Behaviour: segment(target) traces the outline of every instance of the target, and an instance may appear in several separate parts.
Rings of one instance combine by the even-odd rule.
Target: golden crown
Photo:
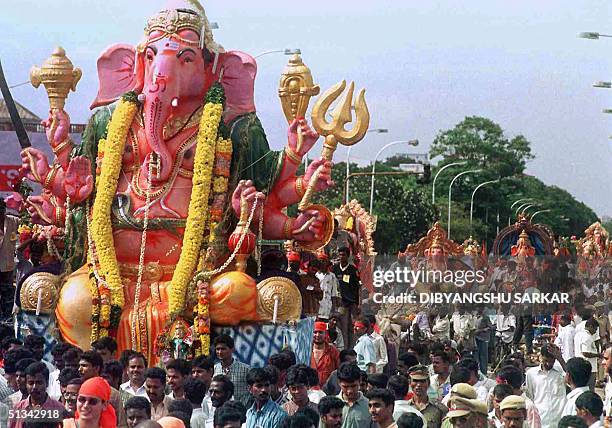
[[[154,40],[158,40],[164,37],[172,36],[187,44],[199,44],[197,43],[180,37],[178,33],[183,30],[189,30],[193,31],[200,36],[200,47],[206,47],[211,53],[219,53],[223,52],[223,48],[214,41],[209,22],[203,10],[199,11],[195,11],[190,9],[170,9],[161,11],[152,17],[148,19],[145,29],[145,37],[149,37],[152,32],[159,31],[163,34]],[[153,42],[149,38],[148,43]]]

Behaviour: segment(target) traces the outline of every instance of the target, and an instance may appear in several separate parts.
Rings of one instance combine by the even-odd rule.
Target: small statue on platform
[[[609,244],[609,235],[599,222],[594,223],[585,230],[585,237],[580,240],[579,244],[582,256],[589,259],[595,259],[604,258],[607,256]]]
[[[173,353],[173,358],[178,359],[186,359],[189,354],[190,348],[192,341],[190,336],[188,333],[188,327],[182,322],[178,321],[175,325],[174,329],[174,333],[172,341]]]
[[[526,258],[535,256],[535,249],[532,245],[529,236],[524,229],[519,236],[517,243],[511,247],[511,255],[516,258],[518,263],[524,265],[526,262]]]

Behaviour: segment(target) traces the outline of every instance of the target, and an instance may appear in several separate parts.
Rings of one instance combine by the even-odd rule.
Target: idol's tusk
[[[297,230],[293,232],[293,234],[297,234],[305,232],[311,224],[315,221],[315,217],[313,217],[310,219],[303,225]]]
[[[303,143],[303,135],[302,130],[300,126],[298,126],[297,131],[297,138],[296,153],[300,153]]]

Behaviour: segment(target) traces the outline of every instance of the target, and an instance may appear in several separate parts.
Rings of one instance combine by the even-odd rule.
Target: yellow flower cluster
[[[209,219],[208,202],[210,195],[218,129],[223,109],[222,104],[212,103],[206,103],[201,119],[198,132],[194,162],[194,171],[192,181],[192,189],[183,241],[182,251],[171,281],[169,293],[169,312],[171,317],[176,317],[183,311],[185,303],[185,297],[187,289],[198,261],[204,233]]]
[[[100,309],[99,294],[97,282],[95,278],[91,276],[88,281],[88,285],[92,296],[92,316],[91,339],[92,343],[100,338],[99,323]]]
[[[226,139],[219,137],[217,141],[215,155],[214,176],[213,190],[214,192],[212,205],[210,209],[210,220],[208,242],[208,251],[204,251],[200,258],[200,265],[203,270],[210,270],[214,269],[212,257],[208,254],[216,239],[216,228],[223,216],[223,209],[228,189],[232,150],[232,143],[230,138]],[[209,307],[210,303],[209,298],[209,284],[207,281],[197,285],[198,298],[196,306],[194,309],[195,314],[194,323],[194,330],[198,335],[200,346],[196,351],[199,354],[208,355],[210,347],[210,322]]]
[[[224,189],[227,189],[228,185],[228,178],[220,176],[219,177],[215,177],[213,183],[213,192],[218,193],[220,193],[224,191]]]
[[[111,215],[111,206],[116,190],[122,163],[122,157],[129,128],[137,112],[138,108],[136,103],[122,99],[114,112],[108,128],[107,140],[102,142],[104,155],[103,165],[101,169],[92,212],[91,232],[100,266],[100,273],[108,287],[110,298],[101,294],[101,302],[100,321],[106,327],[110,317],[110,304],[122,308],[124,304],[124,298],[122,282],[116,256],[112,232]]]
[[[95,181],[96,187],[98,186],[101,172],[101,167],[103,160],[104,156],[104,152],[106,144],[106,139],[103,138],[98,141],[98,150],[96,162],[96,174]]]

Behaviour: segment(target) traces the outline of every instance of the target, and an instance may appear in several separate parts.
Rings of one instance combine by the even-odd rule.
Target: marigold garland
[[[216,93],[223,90],[219,84],[215,84],[209,91],[199,126],[194,161],[194,168],[192,182],[192,191],[189,206],[181,253],[171,281],[169,293],[169,311],[171,319],[175,318],[184,310],[186,293],[198,261],[205,230],[209,220],[209,200],[210,196],[218,129],[223,110],[223,96],[217,98]]]
[[[216,146],[214,171],[215,175],[213,187],[214,192],[212,205],[210,209],[210,223],[207,249],[212,247],[216,238],[216,227],[222,219],[224,206],[228,188],[228,178],[230,175],[230,164],[227,160],[231,160],[232,150],[232,143],[230,138],[225,139],[220,136]],[[196,289],[198,294],[197,304],[194,310],[195,314],[194,321],[194,331],[197,335],[199,340],[199,348],[195,350],[197,354],[209,355],[210,344],[209,285],[208,280],[202,280],[197,283]],[[214,267],[205,254],[201,257],[203,270],[210,270]]]
[[[111,206],[115,193],[122,164],[122,157],[129,128],[138,110],[138,103],[135,97],[127,94],[120,101],[112,116],[108,129],[108,134],[106,140],[102,142],[104,161],[101,167],[92,211],[91,234],[95,247],[100,267],[100,274],[106,284],[108,291],[100,289],[100,326],[106,329],[110,327],[111,304],[120,308],[124,307],[124,298],[122,282],[116,256],[112,232],[111,213]]]
[[[184,309],[186,292],[199,258],[205,231],[209,225],[209,243],[215,240],[214,231],[222,216],[228,186],[229,168],[231,163],[232,141],[217,136],[223,110],[224,95],[221,85],[217,83],[209,91],[199,127],[194,162],[194,172],[192,180],[192,190],[183,240],[183,247],[169,287],[169,312],[172,319],[177,317]],[[116,257],[110,215],[111,206],[115,194],[122,163],[122,156],[129,128],[138,110],[138,104],[134,93],[128,93],[120,101],[109,124],[107,138],[99,141],[98,161],[103,161],[97,168],[98,175],[96,182],[97,193],[92,212],[91,231],[93,256],[90,262],[99,264],[97,295],[98,309],[92,320],[95,325],[91,335],[100,337],[108,333],[114,313],[124,305],[122,282]],[[208,290],[206,286],[198,300],[196,311],[199,315],[199,320],[204,322],[198,330],[204,349],[208,350],[210,326],[208,311]],[[212,189],[213,193],[210,214],[208,208]],[[213,184],[213,167],[216,180]]]

